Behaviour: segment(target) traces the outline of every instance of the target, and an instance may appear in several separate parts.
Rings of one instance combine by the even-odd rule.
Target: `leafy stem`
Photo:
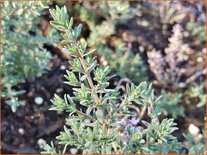
[[[87,80],[91,89],[92,89],[92,93],[94,90],[94,95],[93,93],[95,101],[97,105],[100,103],[100,100],[96,92],[96,90],[93,82],[89,72],[88,71],[87,67],[88,69],[88,67],[86,62],[80,51],[77,50],[78,49],[78,45],[76,40],[74,43],[74,45],[75,45],[78,57],[80,61],[86,75]]]
[[[82,112],[76,109],[75,113],[76,111],[76,113],[85,117],[91,120],[92,121],[96,121],[93,117]]]

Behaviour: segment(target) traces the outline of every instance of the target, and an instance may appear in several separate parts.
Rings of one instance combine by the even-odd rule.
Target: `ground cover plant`
[[[1,98],[2,118],[1,130],[2,138],[2,153],[9,153],[86,153],[124,153],[128,154],[135,153],[160,153],[205,154],[206,138],[205,134],[206,80],[205,56],[206,52],[205,36],[206,26],[206,6],[205,2],[181,1],[151,2],[144,1],[140,2],[91,2],[87,1],[81,2],[67,2],[63,1],[45,2],[31,2],[3,2],[1,6],[3,11],[2,20],[2,81],[2,94]]]
[[[51,54],[44,47],[44,43],[52,43],[55,39],[55,35],[53,41],[52,38],[46,37],[40,34],[37,30],[37,18],[40,14],[40,11],[43,10],[46,5],[41,2],[26,2],[22,3],[14,2],[5,2],[1,4],[3,8],[2,13],[2,18],[3,30],[2,38],[3,42],[2,51],[2,66],[4,66],[2,69],[2,81],[3,85],[2,92],[2,97],[8,98],[7,99],[6,103],[11,106],[13,112],[15,112],[17,107],[20,106],[20,102],[18,100],[18,95],[24,92],[24,90],[19,90],[14,88],[17,84],[25,82],[26,80],[31,81],[37,77],[42,75],[46,71],[48,63],[51,58]]]

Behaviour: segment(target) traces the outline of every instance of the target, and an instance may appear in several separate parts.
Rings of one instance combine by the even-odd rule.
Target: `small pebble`
[[[70,150],[71,154],[75,154],[79,151],[75,148],[71,148]]]
[[[203,135],[202,134],[198,134],[195,139],[197,142],[201,141],[203,137]]]
[[[38,96],[39,97],[35,97],[35,102],[38,106],[39,105],[43,104],[43,98]]]
[[[190,124],[189,127],[189,129],[188,129],[190,133],[194,136],[198,135],[199,131],[199,128],[193,124]]]
[[[184,82],[180,82],[182,83],[179,83],[179,87],[181,88],[185,87],[185,83]]]
[[[38,139],[37,143],[41,149],[42,147],[43,149],[44,144],[46,143],[44,139],[40,138],[41,139]]]
[[[59,93],[63,91],[63,89],[62,88],[58,88],[57,90],[56,88],[56,92]]]
[[[190,58],[189,57],[188,55],[182,55],[183,58],[182,59],[186,61]]]
[[[26,101],[24,100],[20,102],[21,107],[22,106],[25,106],[26,105]]]
[[[61,65],[60,68],[61,70],[65,70],[66,68],[66,66],[65,65]]]
[[[202,57],[198,57],[197,60],[197,62],[202,62],[203,60],[203,58]]]
[[[149,22],[145,20],[143,21],[142,22],[142,26],[144,27],[148,27],[149,26]]]
[[[143,46],[139,46],[139,50],[140,52],[144,52],[144,47]]]
[[[19,128],[18,131],[21,135],[24,135],[24,129],[23,128]]]
[[[189,32],[188,31],[184,31],[183,33],[184,37],[188,37],[189,36]]]

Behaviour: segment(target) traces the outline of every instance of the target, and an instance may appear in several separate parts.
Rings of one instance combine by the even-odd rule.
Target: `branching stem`
[[[76,109],[76,113],[85,117],[91,120],[92,121],[96,121],[93,117],[82,112]]]
[[[94,85],[91,77],[90,74],[87,69],[87,64],[85,60],[80,52],[79,50],[78,52],[78,46],[76,41],[74,44],[76,48],[78,57],[81,63],[85,73],[87,76],[88,77],[86,77],[90,87],[92,90],[95,90],[95,86]],[[100,102],[100,100],[96,92],[93,94],[96,104],[98,105]]]

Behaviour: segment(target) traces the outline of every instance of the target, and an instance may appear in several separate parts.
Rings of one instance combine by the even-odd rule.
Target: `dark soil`
[[[12,112],[10,107],[3,103],[2,106],[2,133],[3,149],[2,153],[39,153],[40,149],[37,143],[38,139],[42,138],[50,141],[51,138],[56,137],[59,133],[63,126],[65,116],[62,114],[58,114],[55,112],[47,110],[52,106],[50,100],[55,93],[60,94],[71,92],[70,88],[63,84],[65,70],[61,70],[61,66],[66,66],[66,61],[62,59],[61,60],[56,54],[51,61],[50,65],[51,69],[44,75],[31,82],[27,82],[19,85],[20,88],[26,91],[20,98],[23,104],[23,105],[19,107],[15,113]],[[38,106],[34,101],[35,97],[43,97],[44,103]],[[59,93],[57,92],[59,89]]]

